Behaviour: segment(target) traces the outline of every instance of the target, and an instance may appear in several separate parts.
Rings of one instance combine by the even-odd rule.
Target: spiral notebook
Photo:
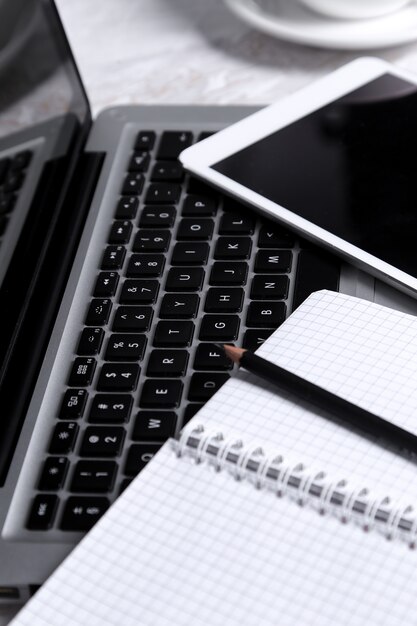
[[[12,622],[13,626],[186,625],[259,626],[401,625],[417,623],[417,464],[356,433],[292,397],[284,396],[243,370],[224,385],[187,426],[179,441],[169,441]],[[351,297],[325,291],[313,294],[263,345],[259,354],[404,427],[417,433],[417,318]]]

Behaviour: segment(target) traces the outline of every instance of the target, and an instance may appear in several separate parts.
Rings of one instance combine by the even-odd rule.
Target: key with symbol
[[[125,431],[123,427],[108,427],[92,426],[85,429],[80,452],[80,456],[95,457],[113,457],[119,455],[125,436]]]
[[[93,399],[89,414],[89,421],[93,423],[122,423],[129,420],[131,410],[133,402],[132,396],[128,394],[96,394]]]
[[[77,355],[88,356],[92,356],[98,354],[101,348],[102,343],[104,336],[104,330],[101,328],[87,328],[82,331],[80,339],[78,344],[77,351]]]
[[[97,386],[98,390],[103,391],[133,391],[136,387],[140,371],[139,365],[130,363],[128,364],[107,363],[103,365],[100,373]]]
[[[100,461],[80,461],[76,464],[70,488],[70,491],[77,492],[103,492],[110,491],[113,487],[117,466],[115,462],[111,461]]]
[[[116,312],[112,328],[113,331],[125,331],[146,332],[149,328],[154,310],[149,306],[135,306],[119,306]]]
[[[65,531],[86,531],[90,529],[109,507],[110,503],[108,499],[104,497],[97,497],[83,496],[73,497],[67,499],[65,506],[60,528]]]
[[[138,334],[112,334],[108,342],[105,355],[105,359],[110,361],[139,360],[143,358],[144,351],[146,344],[146,336]]]
[[[124,473],[129,476],[134,476],[140,472],[153,457],[155,453],[159,450],[162,444],[155,444],[148,443],[144,444],[135,444],[130,447],[127,458],[124,470]]]

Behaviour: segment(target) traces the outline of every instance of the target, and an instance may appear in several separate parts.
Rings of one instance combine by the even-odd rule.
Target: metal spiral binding
[[[301,506],[311,506],[323,515],[332,514],[344,523],[352,522],[361,526],[364,531],[375,530],[382,533],[387,539],[399,539],[407,542],[410,548],[415,548],[417,544],[417,517],[415,509],[411,506],[399,508],[387,497],[375,498],[364,488],[355,490],[344,480],[333,482],[325,472],[313,474],[301,463],[294,465],[286,463],[282,456],[272,456],[265,454],[261,447],[251,448],[244,445],[242,441],[224,438],[222,433],[207,432],[202,425],[190,429],[185,429],[179,440],[173,443],[177,456],[190,458],[195,463],[205,463],[217,471],[227,471],[237,480],[246,480],[252,483],[255,488],[271,491],[280,497],[288,497]]]

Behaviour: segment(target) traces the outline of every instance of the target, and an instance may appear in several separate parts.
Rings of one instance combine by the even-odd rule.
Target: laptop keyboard
[[[23,185],[27,169],[32,157],[32,152],[28,150],[24,150],[15,154],[0,158],[0,246],[1,244],[1,239],[5,233],[6,229],[11,213],[16,205],[18,194]]]
[[[51,436],[35,484],[36,493],[31,503],[26,527],[31,530],[87,531],[117,496],[142,469],[167,438],[175,435],[231,375],[232,366],[212,342],[236,342],[254,351],[312,291],[323,288],[338,290],[338,264],[278,225],[267,221],[185,173],[176,157],[186,147],[209,133],[194,137],[190,131],[168,131],[159,135],[152,131],[142,131],[137,135],[115,205],[114,218],[108,225],[108,236],[90,294],[86,294],[84,326],[74,340],[74,359],[68,366],[68,382],[53,420]]]

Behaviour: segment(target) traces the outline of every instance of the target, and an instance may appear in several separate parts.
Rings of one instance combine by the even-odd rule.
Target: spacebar
[[[312,292],[323,289],[338,291],[340,271],[340,263],[338,259],[321,251],[307,249],[300,251],[298,258],[294,296],[293,303],[293,310],[299,306]]]

